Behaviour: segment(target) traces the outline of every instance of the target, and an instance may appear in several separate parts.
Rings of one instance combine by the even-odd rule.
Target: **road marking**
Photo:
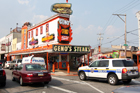
[[[50,85],[48,85],[49,87],[54,88],[58,90],[59,90],[69,93],[78,93],[73,91],[72,91],[62,88]]]
[[[87,83],[83,81],[82,82],[80,81],[76,81],[68,79],[56,77],[51,77],[54,79],[67,81],[76,83],[80,84],[84,84],[89,86],[94,89],[100,93],[104,93],[104,92],[93,86],[88,83]]]
[[[136,83],[140,84],[140,82],[136,80],[132,79],[133,82]]]

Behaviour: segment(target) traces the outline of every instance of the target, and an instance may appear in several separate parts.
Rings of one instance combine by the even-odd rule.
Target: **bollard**
[[[67,73],[70,73],[70,68],[68,63],[67,69]]]
[[[55,72],[55,64],[53,64],[53,72]]]

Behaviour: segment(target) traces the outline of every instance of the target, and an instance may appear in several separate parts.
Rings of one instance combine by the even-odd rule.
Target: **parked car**
[[[6,84],[6,76],[5,69],[4,71],[0,65],[0,84],[3,88]]]
[[[16,67],[22,63],[22,59],[16,59],[14,60],[10,63],[9,68],[10,70]]]
[[[112,93],[140,93],[140,85],[132,85],[130,86],[124,86],[116,89],[111,92]]]
[[[79,67],[78,72],[79,77],[82,81],[83,80],[90,78],[99,79],[103,79],[107,80],[109,84],[114,85],[118,83],[118,81],[123,81],[123,83],[130,83],[132,79],[139,78],[139,74],[137,65],[136,64],[132,59],[123,58],[119,59],[121,58],[117,58],[115,59],[100,59],[96,60],[88,66]]]
[[[19,81],[21,86],[27,83],[33,83],[42,82],[46,84],[47,84],[51,81],[51,77],[50,73],[46,70],[47,69],[39,64],[31,63],[25,63],[20,65],[12,71],[12,77],[13,75],[12,81],[18,80]]]
[[[5,60],[0,60],[0,66],[2,66],[3,67],[5,63]]]
[[[5,64],[4,68],[9,68],[9,64],[10,65],[12,61],[6,61]]]

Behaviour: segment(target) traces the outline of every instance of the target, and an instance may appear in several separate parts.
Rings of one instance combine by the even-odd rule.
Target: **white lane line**
[[[59,90],[69,93],[78,93],[73,91],[72,91],[62,88],[50,85],[49,86],[49,87]]]
[[[140,82],[136,80],[132,79],[133,82],[136,83],[140,84]]]
[[[51,77],[54,79],[67,81],[77,83],[79,84],[83,84],[87,85],[96,90],[100,93],[104,93],[104,92],[93,86],[83,81],[82,82],[80,81],[76,81],[68,79],[56,77]]]

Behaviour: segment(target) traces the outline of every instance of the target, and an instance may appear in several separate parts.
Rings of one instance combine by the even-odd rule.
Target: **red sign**
[[[60,19],[58,22],[58,39],[60,43],[70,43],[72,39],[72,30],[70,26],[70,22],[66,19]]]

